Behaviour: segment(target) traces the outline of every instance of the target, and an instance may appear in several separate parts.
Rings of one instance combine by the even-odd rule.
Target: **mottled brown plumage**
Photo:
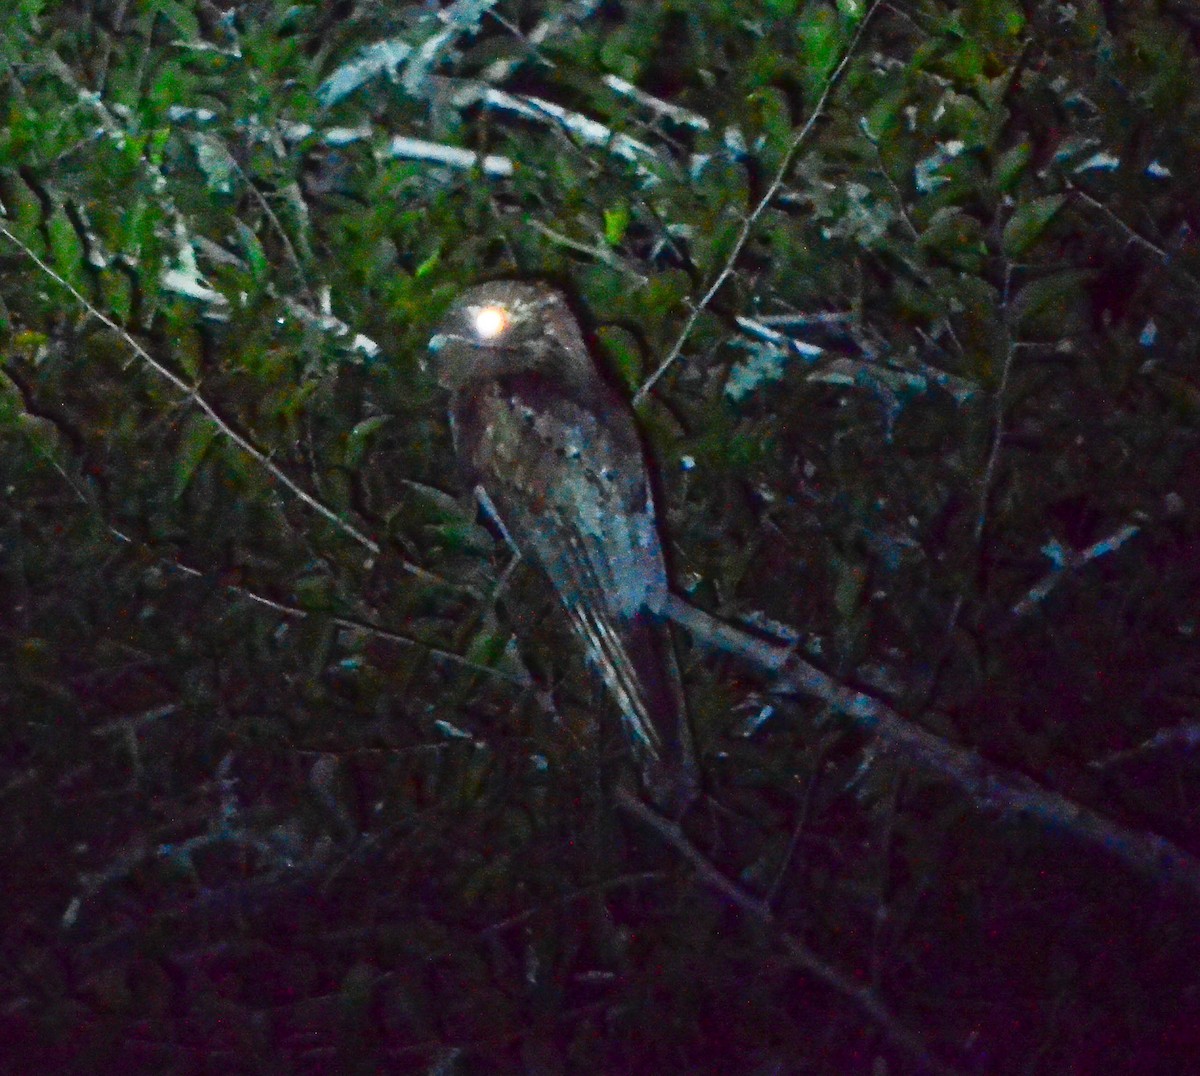
[[[589,656],[618,704],[646,786],[660,805],[678,808],[695,796],[696,778],[682,692],[668,625],[662,620],[667,581],[645,461],[629,407],[601,378],[588,352],[580,328],[562,296],[547,287],[516,282],[493,282],[469,289],[450,309],[430,345],[436,356],[439,383],[450,392],[450,416],[457,454],[472,486],[483,495],[518,549],[540,566],[550,580]]]

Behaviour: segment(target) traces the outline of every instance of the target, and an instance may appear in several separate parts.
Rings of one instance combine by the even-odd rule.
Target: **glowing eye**
[[[511,319],[506,309],[498,305],[490,305],[474,309],[472,316],[473,326],[476,333],[481,339],[488,340],[496,339],[508,329]]]

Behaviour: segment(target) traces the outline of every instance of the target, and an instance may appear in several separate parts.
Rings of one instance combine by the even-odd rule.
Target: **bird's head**
[[[541,369],[567,379],[586,378],[590,372],[590,362],[579,326],[561,294],[543,285],[514,281],[494,281],[470,288],[451,306],[429,342],[439,383],[454,392],[471,383],[525,371]]]

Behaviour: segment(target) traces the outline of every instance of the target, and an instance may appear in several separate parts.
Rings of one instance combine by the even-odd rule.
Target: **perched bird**
[[[590,659],[616,701],[648,792],[663,809],[680,810],[696,796],[697,778],[683,694],[668,624],[661,618],[669,590],[645,460],[629,406],[598,374],[575,316],[560,293],[539,284],[497,280],[468,289],[453,305],[430,342],[440,384],[450,393],[449,412],[456,451],[470,485],[520,554],[538,564],[550,581]]]

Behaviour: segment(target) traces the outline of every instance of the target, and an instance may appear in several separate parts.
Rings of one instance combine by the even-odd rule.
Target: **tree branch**
[[[878,699],[843,686],[795,654],[793,650],[761,640],[727,624],[671,595],[663,612],[697,640],[737,656],[775,679],[775,691],[800,693],[820,699],[881,742],[886,750],[918,769],[937,775],[959,786],[978,806],[1004,814],[1034,818],[1048,829],[1062,829],[1116,857],[1136,871],[1157,880],[1169,880],[1200,897],[1200,860],[1159,835],[1131,830],[1085,806],[1038,784],[1028,776],[990,764],[973,750],[957,746],[909,722]]]

